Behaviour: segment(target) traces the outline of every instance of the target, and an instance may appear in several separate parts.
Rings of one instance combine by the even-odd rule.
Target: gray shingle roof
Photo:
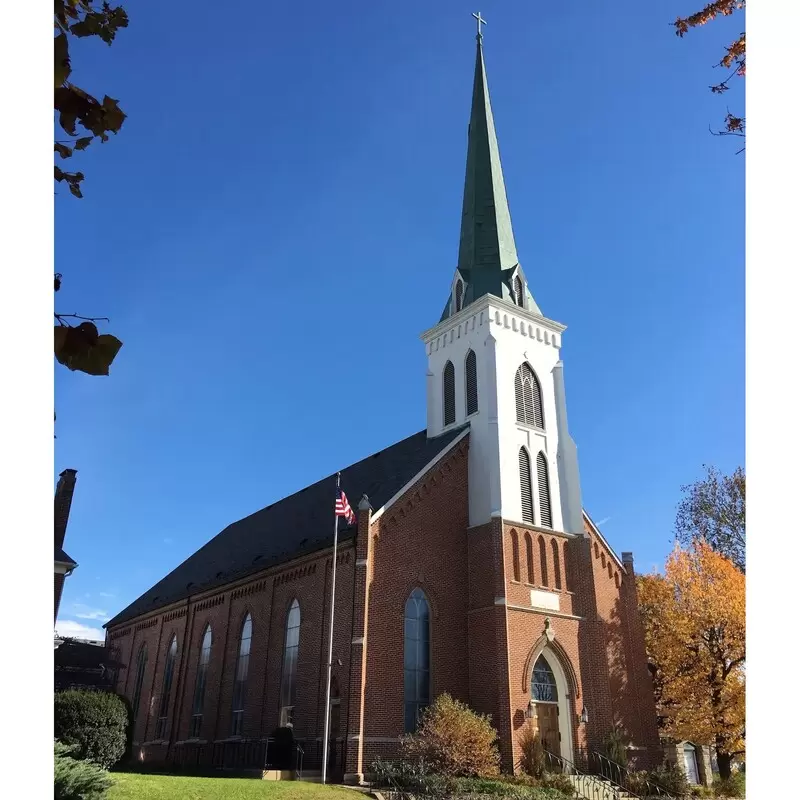
[[[54,560],[61,563],[77,565],[77,564],[61,547],[55,546],[54,550],[55,558]]]
[[[104,627],[113,626],[200,592],[224,585],[247,575],[332,545],[332,514],[335,497],[335,473],[228,526],[170,573],[107,623]],[[342,470],[340,483],[355,511],[362,494],[367,494],[374,509],[382,507],[407,483],[442,452],[464,430],[464,426],[428,440],[425,429]],[[355,537],[355,526],[340,525],[340,541]]]

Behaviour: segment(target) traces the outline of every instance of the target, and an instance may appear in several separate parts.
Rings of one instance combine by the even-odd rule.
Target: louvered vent
[[[515,375],[515,396],[517,416],[517,422],[544,429],[541,386],[536,375],[528,364],[522,364]]]
[[[467,355],[465,364],[466,390],[466,412],[468,416],[478,411],[477,365],[475,352],[470,350]]]
[[[517,305],[521,307],[524,305],[523,298],[523,285],[521,280],[518,275],[514,280],[514,287],[515,301]]]
[[[537,468],[541,525],[544,527],[552,528],[552,521],[550,495],[548,469],[546,458],[541,451],[537,456]]]
[[[463,309],[463,282],[459,280],[456,285],[455,292],[455,311],[458,312]]]
[[[534,524],[533,502],[532,491],[530,458],[524,447],[519,452],[520,485],[521,495],[522,521]]]
[[[455,422],[455,381],[454,366],[449,360],[445,365],[443,377],[444,424],[445,426]]]

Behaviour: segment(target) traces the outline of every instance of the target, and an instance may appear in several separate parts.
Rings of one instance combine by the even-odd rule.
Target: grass
[[[108,800],[249,800],[257,798],[261,800],[358,800],[359,795],[352,790],[339,787],[296,781],[267,781],[243,778],[197,777],[127,773],[112,773],[115,783],[108,793]]]

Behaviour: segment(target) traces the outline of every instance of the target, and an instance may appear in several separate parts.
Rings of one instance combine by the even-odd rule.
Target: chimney
[[[73,469],[66,469],[60,474],[55,494],[54,517],[54,543],[56,548],[62,548],[65,536],[72,500],[75,487],[77,470]]]

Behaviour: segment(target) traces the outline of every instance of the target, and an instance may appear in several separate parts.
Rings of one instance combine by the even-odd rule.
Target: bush
[[[55,694],[55,710],[54,735],[63,744],[74,747],[73,754],[77,760],[88,759],[108,769],[118,762],[126,750],[129,714],[127,705],[121,697],[112,693],[80,690],[71,690]]]
[[[547,788],[555,790],[569,797],[573,796],[576,792],[575,786],[566,774],[558,773],[545,773],[542,779],[542,785]]]
[[[657,768],[647,773],[647,776],[650,781],[667,790],[671,794],[678,797],[684,797],[690,795],[690,787],[685,772],[674,764],[668,763]]]
[[[521,751],[520,767],[525,774],[537,778],[541,778],[545,772],[545,753],[540,738],[535,731],[532,722],[528,721],[524,726],[519,737],[519,743]]]
[[[719,779],[715,780],[714,785],[715,794],[717,797],[738,798],[745,798],[745,776],[743,772],[734,772],[729,779]]]
[[[491,724],[490,717],[478,714],[447,694],[442,694],[423,714],[418,734],[403,737],[401,741],[401,755],[404,760],[424,764],[427,772],[447,777],[492,777],[498,775],[500,758],[496,744],[497,734]]]
[[[616,727],[607,735],[603,743],[604,755],[613,762],[622,766],[627,767],[628,760],[627,749],[628,740],[622,728]]]
[[[106,770],[91,761],[79,760],[72,757],[73,748],[56,741],[54,745],[55,762],[54,767],[54,794],[55,800],[102,800],[113,782]]]

